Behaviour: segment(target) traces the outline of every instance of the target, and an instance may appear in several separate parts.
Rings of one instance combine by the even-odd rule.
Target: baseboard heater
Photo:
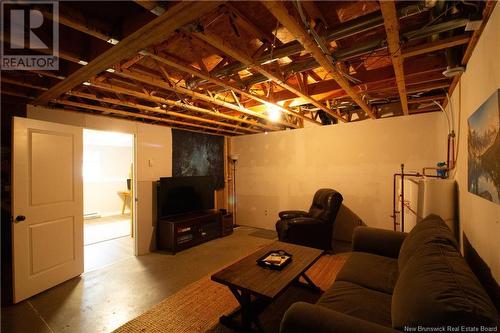
[[[90,213],[85,213],[84,215],[84,219],[94,219],[99,218],[102,216],[97,212],[94,212]]]

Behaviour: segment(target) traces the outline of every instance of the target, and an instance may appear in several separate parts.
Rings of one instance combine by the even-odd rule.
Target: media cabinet
[[[222,213],[215,210],[193,213],[188,213],[166,218],[159,218],[157,226],[157,249],[164,250],[174,253],[222,236],[223,234]]]

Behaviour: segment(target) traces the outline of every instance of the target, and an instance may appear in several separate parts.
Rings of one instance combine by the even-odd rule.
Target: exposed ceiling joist
[[[468,62],[476,45],[477,44],[482,33],[490,17],[497,2],[496,0],[487,0],[482,15],[482,21],[479,29],[475,30],[472,37],[470,42],[467,47],[461,61],[461,65],[466,65]]]
[[[441,39],[435,41],[412,47],[402,49],[402,57],[405,59],[411,57],[436,51],[441,50],[460,45],[466,44],[470,41],[470,37],[466,35],[461,35],[452,37]]]
[[[234,104],[220,100],[214,97],[202,94],[178,85],[170,85],[164,81],[130,71],[131,70],[122,70],[124,71],[114,73],[114,74],[128,79],[137,81],[157,87],[169,91],[175,92],[187,96],[229,109],[268,121],[268,117],[266,115],[250,110],[246,108],[242,108]],[[292,127],[295,125],[282,121],[276,122],[288,127]],[[268,125],[277,131],[279,128],[273,125]]]
[[[384,19],[389,53],[392,61],[402,109],[404,115],[409,115],[404,73],[403,64],[404,58],[402,57],[401,46],[399,35],[399,21],[396,8],[394,1],[385,0],[387,1],[380,1],[380,7]]]
[[[87,18],[82,14],[73,10],[70,7],[62,5],[60,8],[59,14],[56,22],[69,27],[73,29],[92,36],[99,39],[111,44],[115,44],[119,41],[117,37],[113,37],[111,33],[104,30],[89,23]],[[46,10],[42,7],[36,7],[41,12],[43,16],[51,20],[55,20],[55,19],[51,11]]]
[[[213,34],[214,33],[200,32],[194,32],[193,34],[198,38],[213,46],[234,59],[246,65],[247,67],[252,68],[283,88],[292,92],[298,96],[307,100],[312,104],[325,112],[331,116],[336,118],[344,122],[348,121],[340,115],[334,112],[319,102],[287,83],[278,75],[258,64],[250,57],[235,48],[228,45],[220,37]]]
[[[128,89],[110,84],[91,82],[91,86],[103,90],[114,93],[118,93],[153,102],[163,104],[181,109],[187,110],[208,115],[209,116],[217,118],[225,119],[237,122],[241,122],[249,125],[267,129],[275,129],[264,124],[254,121],[248,120],[218,112],[188,104],[178,101],[174,101],[164,98]]]
[[[165,57],[161,57],[150,52],[145,53],[150,57],[171,67],[184,72],[198,77],[206,80],[219,86],[224,88],[229,89],[254,100],[264,104],[271,105],[295,117],[308,121],[317,125],[321,124],[298,113],[293,111],[289,108],[285,107],[274,102],[264,96],[257,95],[241,89],[232,84],[217,78],[215,78],[192,67],[181,64],[177,61],[172,60]],[[296,129],[299,126],[295,126]]]
[[[243,127],[232,124],[195,116],[169,110],[167,111],[160,108],[148,106],[142,104],[124,100],[120,100],[112,98],[106,97],[99,97],[95,95],[91,94],[74,91],[68,93],[68,95],[106,103],[116,105],[133,108],[149,112],[170,116],[187,119],[199,122],[204,123],[235,129],[240,129],[244,132],[255,133],[260,133],[261,131]]]
[[[129,116],[131,117],[148,119],[162,122],[170,124],[174,124],[191,127],[204,129],[210,131],[226,133],[233,134],[241,134],[241,132],[230,130],[225,129],[215,128],[208,126],[180,121],[161,117],[143,114],[106,107],[75,102],[64,100],[56,99],[55,103],[63,105],[98,111],[121,115]]]
[[[305,29],[288,11],[283,2],[279,1],[262,1],[262,3],[278,20],[303,46],[306,51],[310,53],[316,60],[353,100],[368,115],[373,119],[375,119],[376,115],[370,106],[364,102],[362,98],[356,92],[347,80],[339,72],[330,59],[329,60],[318,45]]]
[[[242,13],[229,1],[225,5],[236,17],[236,23],[255,37],[264,42],[272,43],[275,38],[271,32],[265,31],[260,28],[245,15]]]
[[[50,77],[55,79],[62,80],[66,77],[62,75],[60,75],[56,74],[58,73],[52,73],[51,71],[33,70],[28,71],[36,74],[40,76]]]
[[[44,91],[48,90],[48,88],[34,84],[27,82],[18,80],[14,80],[3,76],[1,77],[1,81],[6,83],[15,85],[40,90],[44,90]]]
[[[362,83],[352,87],[359,93],[366,92],[371,92],[381,87],[392,89],[397,91],[392,66],[377,70],[369,71],[362,76]],[[441,63],[435,59],[437,61],[416,61],[410,64],[407,64],[405,73],[407,83],[421,82],[421,77],[427,77],[433,79],[446,79],[441,75],[442,71],[446,69],[446,65]],[[322,81],[308,84],[308,90],[316,99],[321,100],[332,98],[343,98],[348,97],[344,90],[340,88],[336,81],[332,79]],[[306,101],[296,98],[296,96],[287,90],[282,90],[274,94],[275,100],[281,102],[288,101],[291,105],[296,106],[306,104]],[[249,102],[249,105],[254,106],[255,104]]]
[[[327,42],[335,41],[351,37],[382,26],[384,22],[381,13],[378,11],[342,23],[325,31],[321,36]],[[262,64],[268,61],[290,56],[302,52],[305,48],[297,41],[292,41],[277,47],[271,51],[267,51],[255,60],[255,63]],[[213,72],[213,76],[223,76],[233,74],[242,70],[247,69],[247,65],[238,62],[220,68]],[[413,15],[417,15],[431,8],[421,5],[412,5],[414,4],[400,8],[399,13],[400,17],[408,17]],[[319,67],[316,65],[311,68]]]
[[[180,2],[163,14],[159,16],[118,43],[94,59],[87,65],[79,69],[57,84],[36,98],[34,104],[44,105],[53,99],[72,89],[90,78],[120,62],[123,59],[130,58],[141,50],[151,45],[163,41],[169,34],[200,16],[212,10],[222,3],[221,1],[210,1],[196,2]]]
[[[497,2],[496,0],[487,0],[482,15],[482,22],[479,29],[475,30],[472,37],[470,42],[468,44],[461,61],[461,64],[465,66],[468,62],[472,54],[487,23],[490,17]],[[448,95],[451,96],[458,83],[460,80],[461,75],[453,77],[453,80],[448,89]],[[448,100],[444,100],[442,107],[446,107]]]
[[[410,99],[408,101],[409,104],[415,104],[427,102],[437,101],[446,99],[446,96],[441,94],[437,95],[421,97]]]
[[[18,97],[29,99],[33,99],[33,97],[31,96],[18,91],[13,91],[2,88],[2,89],[1,93],[6,95]]]
[[[135,3],[146,9],[152,13],[158,16],[162,15],[165,11],[166,10],[164,5],[160,4],[160,2],[159,1],[151,0],[134,0]]]

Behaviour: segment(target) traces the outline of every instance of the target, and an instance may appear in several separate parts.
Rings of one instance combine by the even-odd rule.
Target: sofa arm
[[[297,302],[292,305],[285,313],[280,326],[280,333],[302,333],[306,332],[323,333],[364,333],[368,332],[373,333],[396,333],[400,332],[388,327],[384,326],[335,311],[321,306],[302,302]]]
[[[354,229],[352,245],[353,251],[366,252],[393,258],[398,258],[401,246],[407,234],[407,233],[393,231],[368,227],[358,227]]]
[[[308,212],[302,211],[292,210],[288,210],[290,211],[285,211],[279,212],[279,215],[280,219],[290,219],[307,216]]]

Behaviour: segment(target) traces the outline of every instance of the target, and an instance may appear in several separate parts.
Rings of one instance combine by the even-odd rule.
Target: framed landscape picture
[[[468,191],[479,196],[500,205],[500,103],[499,88],[468,118]]]

